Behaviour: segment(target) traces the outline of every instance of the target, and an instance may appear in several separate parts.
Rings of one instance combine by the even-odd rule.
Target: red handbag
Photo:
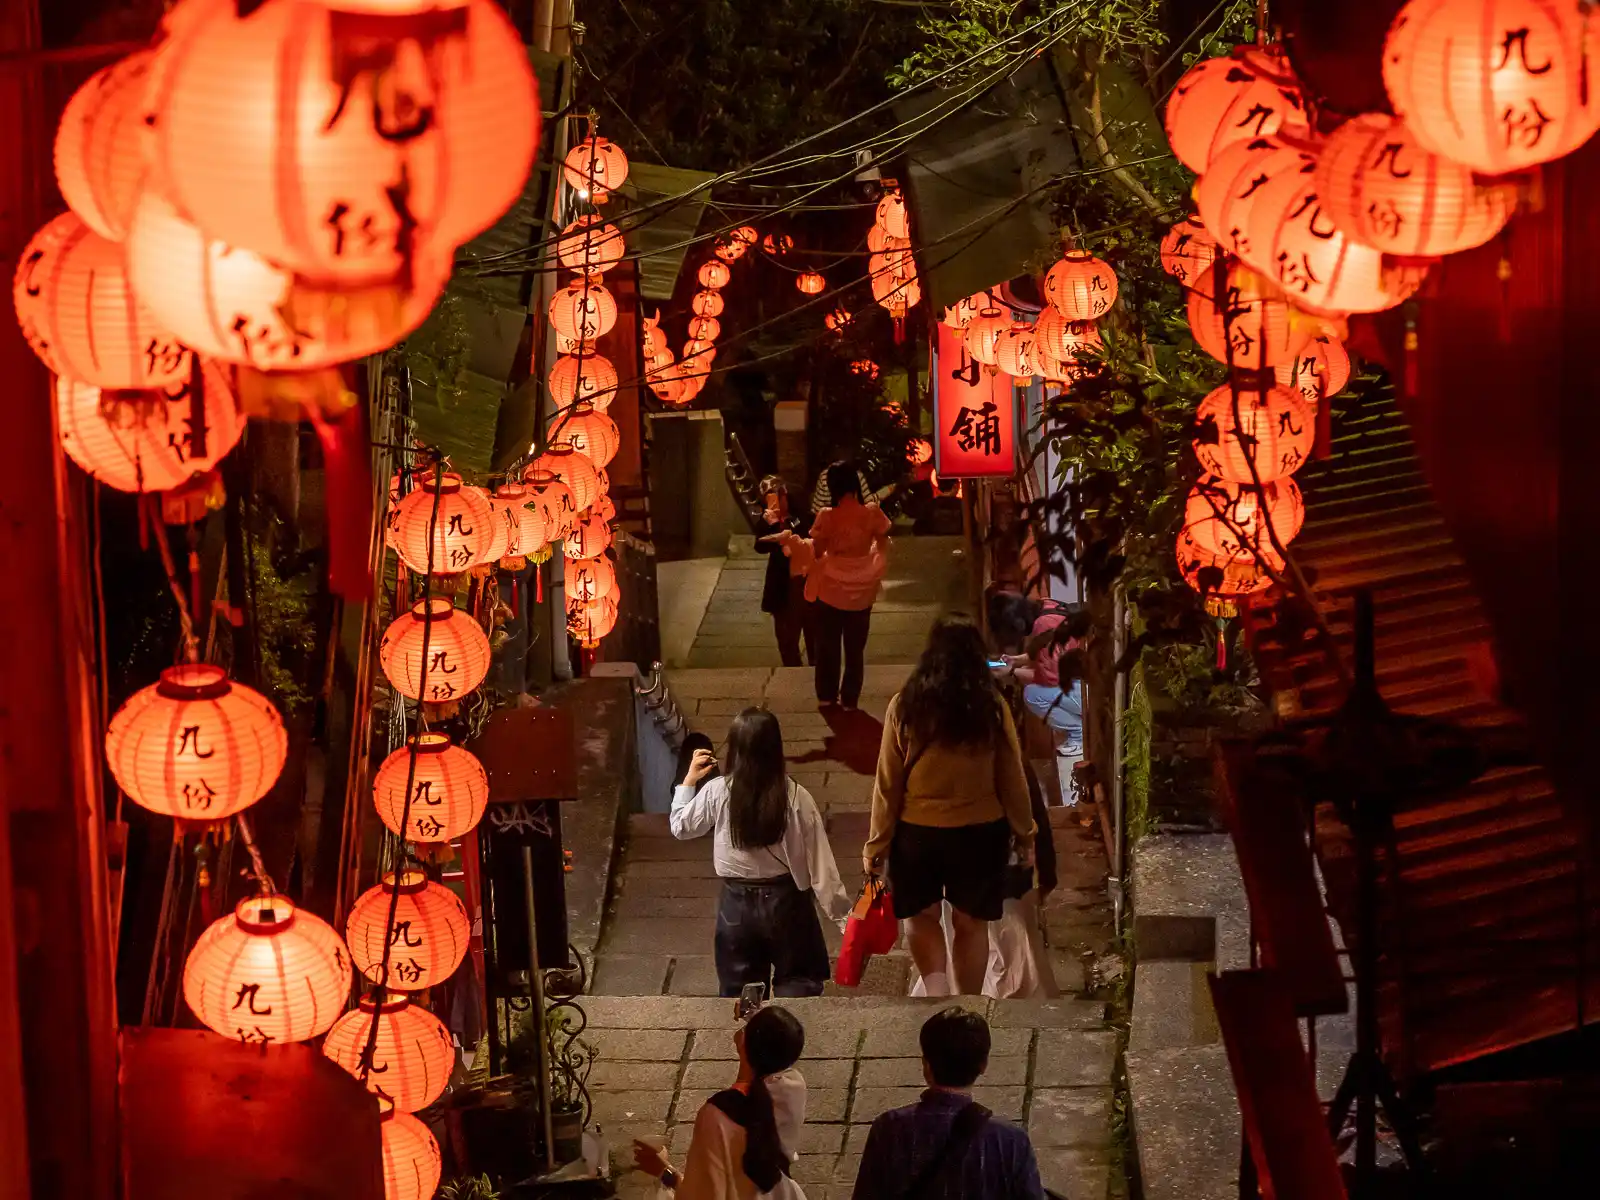
[[[875,954],[886,954],[894,948],[898,938],[898,923],[894,915],[890,898],[881,879],[874,877],[867,881],[848,918],[842,946],[835,968],[835,982],[844,987],[860,986],[867,961]]]

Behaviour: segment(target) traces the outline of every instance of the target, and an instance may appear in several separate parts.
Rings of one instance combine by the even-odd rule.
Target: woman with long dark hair
[[[635,1141],[635,1165],[658,1179],[681,1200],[804,1200],[804,1193],[790,1177],[805,1117],[806,1086],[797,1066],[806,1038],[800,1021],[785,1008],[770,1006],[758,1009],[736,1032],[734,1042],[740,1063],[734,1085],[710,1097],[698,1112],[681,1179],[661,1150],[643,1142]]]
[[[772,713],[754,706],[739,713],[729,730],[725,773],[695,790],[718,765],[711,751],[697,751],[685,781],[675,791],[669,822],[674,836],[684,841],[714,832],[714,865],[721,882],[714,948],[720,994],[737,997],[745,984],[771,982],[775,996],[819,995],[829,975],[828,955],[816,907],[819,902],[830,919],[841,920],[850,909],[817,805],[808,791],[787,777],[780,724]]]
[[[978,994],[983,986],[989,949],[988,923],[1003,916],[1008,861],[1031,867],[1036,829],[1015,724],[993,681],[982,636],[968,620],[951,617],[937,621],[914,672],[887,707],[872,804],[870,836],[863,850],[863,868],[871,875],[886,872],[895,912],[905,923],[910,952],[931,996],[945,993],[953,980],[957,994]],[[940,920],[942,900],[952,906],[953,954],[948,955]]]

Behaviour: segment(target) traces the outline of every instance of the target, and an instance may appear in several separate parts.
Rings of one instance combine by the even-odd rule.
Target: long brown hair
[[[778,720],[770,711],[750,706],[737,715],[730,726],[728,741],[728,783],[730,799],[730,830],[734,847],[742,849],[760,849],[782,841],[787,824],[788,812],[787,780],[781,730]]]
[[[998,744],[1002,723],[1000,703],[988,665],[986,648],[979,630],[964,617],[950,616],[936,620],[920,659],[900,693],[898,709],[900,721],[920,745],[976,746]]]

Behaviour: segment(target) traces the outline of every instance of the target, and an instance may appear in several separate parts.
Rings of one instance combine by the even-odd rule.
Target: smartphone
[[[736,1020],[742,1021],[747,1019],[759,1009],[765,1001],[766,985],[762,983],[751,983],[743,986],[736,1007]]]
[[[988,659],[988,667],[993,670],[1003,669],[1008,665],[1004,659]]]

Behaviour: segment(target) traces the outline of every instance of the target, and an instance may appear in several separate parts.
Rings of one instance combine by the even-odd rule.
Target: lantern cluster
[[[727,309],[723,290],[732,279],[731,264],[743,258],[759,241],[755,228],[741,225],[714,240],[713,253],[696,268],[697,290],[691,299],[691,314],[681,359],[674,355],[660,326],[659,317],[643,319],[641,337],[647,385],[662,403],[674,408],[692,403],[706,387],[716,355],[716,342],[723,330],[719,319]]]
[[[868,273],[874,299],[892,318],[897,342],[903,339],[904,320],[908,311],[921,301],[921,286],[911,245],[910,214],[903,195],[898,188],[890,188],[880,199],[876,208],[874,225],[868,234]]]

